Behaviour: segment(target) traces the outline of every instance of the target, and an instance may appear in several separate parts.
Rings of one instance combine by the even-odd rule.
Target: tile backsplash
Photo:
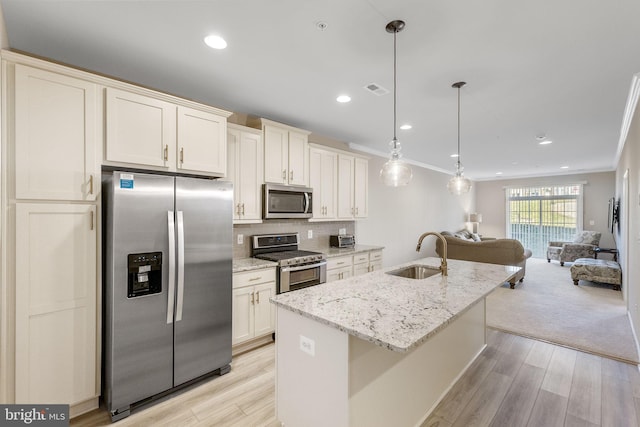
[[[259,234],[272,234],[298,232],[300,235],[300,241],[299,248],[309,250],[322,250],[329,247],[329,235],[338,234],[340,229],[344,228],[347,234],[355,234],[355,221],[310,222],[306,220],[266,220],[262,223],[256,224],[236,224],[233,228],[233,255],[234,259],[250,257],[251,247],[251,236]],[[238,235],[243,235],[243,243],[238,245]],[[313,235],[312,239],[307,238],[309,229]]]

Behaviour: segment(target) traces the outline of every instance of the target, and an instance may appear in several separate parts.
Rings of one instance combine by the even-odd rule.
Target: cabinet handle
[[[345,263],[346,262],[338,262],[337,265],[341,265]]]
[[[254,297],[254,292],[251,292],[251,304],[253,305],[255,304]]]
[[[286,170],[283,170],[282,173],[282,179],[285,180],[286,180],[286,175],[287,177]]]
[[[352,206],[351,210],[351,214],[354,215],[354,209]]]
[[[181,148],[180,151],[180,162],[181,164],[184,163],[184,148]]]
[[[293,180],[293,170],[291,170],[289,174],[290,175],[289,180],[291,183]]]
[[[242,214],[244,217],[245,213],[245,205],[246,204],[242,203]]]
[[[93,175],[90,175],[89,182],[89,194],[93,195],[94,189],[94,179]]]
[[[90,230],[94,231],[94,213],[95,212],[91,211],[90,220]]]
[[[239,202],[236,206],[236,213],[239,217],[240,213],[240,204]]]
[[[258,276],[256,277],[250,278],[249,281],[254,281],[259,280],[263,277],[259,276]]]
[[[256,304],[259,304],[260,303],[259,298],[260,293],[258,292],[256,292]]]
[[[358,207],[356,207],[355,210],[355,214],[357,217],[358,213]]]
[[[166,144],[164,148],[164,161],[168,161],[168,144]]]

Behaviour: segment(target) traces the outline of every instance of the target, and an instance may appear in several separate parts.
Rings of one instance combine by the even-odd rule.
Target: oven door
[[[327,263],[325,259],[323,261],[311,264],[294,266],[279,267],[279,276],[277,292],[278,294],[316,285],[326,282],[326,269]]]

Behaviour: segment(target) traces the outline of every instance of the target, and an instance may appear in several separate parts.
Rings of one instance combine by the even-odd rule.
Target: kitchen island
[[[510,279],[520,268],[514,267],[454,260],[449,260],[449,274],[446,278],[439,274],[423,279],[411,279],[387,274],[403,267],[418,264],[437,268],[440,264],[440,258],[425,258],[359,276],[275,296],[272,300],[277,309],[276,334],[276,417],[288,427],[333,426],[409,426],[420,425],[451,386],[485,347],[485,299],[494,289]]]

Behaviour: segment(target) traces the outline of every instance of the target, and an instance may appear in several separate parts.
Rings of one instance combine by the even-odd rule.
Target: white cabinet
[[[132,167],[140,167],[173,172],[193,173],[220,177],[226,175],[226,116],[175,104],[155,97],[113,88],[106,88],[106,125],[105,160],[107,164],[126,164]]]
[[[275,310],[269,300],[276,292],[276,283],[275,268],[257,270],[233,274],[233,302],[232,341],[233,345],[241,344],[252,339],[273,333],[275,329]]]
[[[369,258],[369,252],[364,252],[362,253],[358,253],[353,256],[353,275],[356,276],[366,273],[370,271]]]
[[[350,278],[353,274],[352,265],[353,267],[353,258],[351,254],[347,256],[334,257],[327,259],[327,282]]]
[[[95,200],[99,184],[99,163],[96,157],[97,134],[96,97],[96,85],[90,82],[23,65],[15,64],[15,102],[13,106],[15,121],[15,194],[17,199],[23,199],[90,201]]]
[[[310,187],[313,188],[313,220],[332,220],[336,219],[337,213],[337,183],[338,155],[336,152],[322,149],[311,146],[310,151]]]
[[[234,183],[234,223],[261,222],[262,214],[262,195],[264,152],[261,131],[229,123],[227,131],[228,159],[228,179]]]
[[[68,204],[16,203],[16,325],[15,392],[16,403],[42,404],[55,403],[73,404],[97,397],[99,393],[99,356],[95,353],[98,343],[96,298],[97,294],[97,258],[96,251],[97,237],[96,206],[91,204]]]
[[[368,216],[368,160],[361,157],[345,154],[339,154],[338,159],[338,219],[349,219],[364,218]]]
[[[369,271],[377,271],[382,269],[383,263],[383,254],[382,250],[375,250],[377,251],[373,251],[369,252]]]
[[[309,186],[309,157],[308,136],[310,132],[299,129],[264,119],[257,119],[249,122],[252,126],[259,125],[263,132],[264,146],[264,181],[270,183],[305,186]]]

